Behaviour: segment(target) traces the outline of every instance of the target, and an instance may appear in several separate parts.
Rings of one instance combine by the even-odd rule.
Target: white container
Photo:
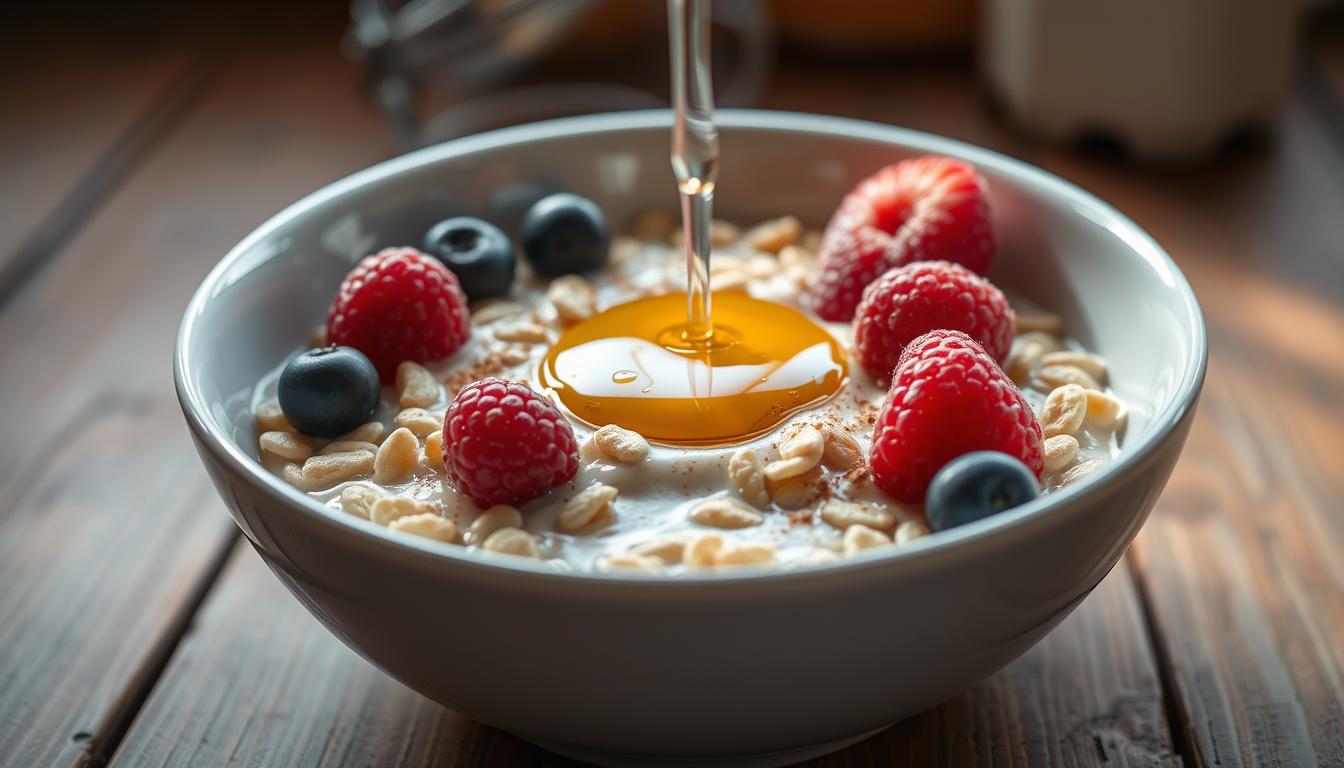
[[[1152,160],[1180,160],[1208,154],[1235,129],[1268,122],[1285,92],[1291,64],[1293,30],[1298,7],[1296,0],[985,0],[980,68],[993,91],[1012,118],[1033,132],[1055,140],[1068,141],[1096,133],[1117,137],[1137,157]]]

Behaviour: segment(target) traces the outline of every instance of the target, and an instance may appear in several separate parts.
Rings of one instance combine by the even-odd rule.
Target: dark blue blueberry
[[[485,221],[471,217],[454,217],[435,224],[425,235],[424,250],[438,259],[454,273],[470,301],[507,295],[512,285],[515,267],[515,257],[512,242],[500,229]]]
[[[285,417],[300,432],[311,437],[326,438],[338,437],[371,420],[380,401],[380,383],[377,370],[367,356],[352,347],[329,346],[308,350],[292,358],[283,369],[278,384],[278,400]]]
[[[541,199],[528,212],[521,225],[521,242],[524,255],[537,273],[544,276],[551,276],[596,271],[604,266],[608,257],[609,243],[609,230],[601,209],[588,199],[570,193],[558,193]]]
[[[946,464],[934,477],[927,491],[925,513],[930,529],[941,531],[988,517],[1037,498],[1040,494],[1039,482],[1030,469],[1019,460],[1007,454],[993,451],[980,451],[963,455]]]

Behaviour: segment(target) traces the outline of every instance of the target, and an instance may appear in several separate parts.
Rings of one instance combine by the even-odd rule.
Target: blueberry
[[[1039,483],[1033,472],[1019,460],[1007,454],[993,451],[980,451],[963,455],[946,464],[934,477],[927,490],[925,514],[930,528],[935,531],[944,530],[988,517],[1032,500],[1040,495]]]
[[[322,438],[338,437],[371,420],[380,401],[380,383],[377,370],[367,356],[352,347],[328,346],[308,350],[292,358],[283,369],[278,384],[278,400],[285,417],[298,430],[305,435]]]
[[[601,209],[588,199],[570,193],[559,193],[545,197],[531,207],[521,225],[522,252],[536,272],[544,277],[594,271],[603,267],[608,257],[609,241],[609,230]]]
[[[512,242],[500,229],[489,223],[472,217],[454,217],[435,224],[425,235],[424,250],[438,259],[454,273],[470,301],[507,295],[512,284],[515,267],[515,257]]]

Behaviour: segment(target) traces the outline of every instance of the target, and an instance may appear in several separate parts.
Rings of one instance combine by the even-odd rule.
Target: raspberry
[[[984,180],[970,164],[949,157],[927,156],[893,163],[861,182],[842,202],[825,230],[810,294],[810,308],[825,320],[850,321],[864,288],[889,268],[923,260],[943,260],[959,263],[980,274],[987,272],[996,250]]]
[[[1041,429],[1021,392],[975,341],[960,331],[933,330],[908,343],[894,372],[891,387],[877,418],[870,455],[870,467],[876,485],[897,501],[907,503],[921,503],[933,476],[948,462],[961,455],[982,449],[1002,452],[1021,460],[1039,479],[1044,463]]]
[[[522,383],[487,378],[467,385],[460,390],[446,411],[443,433],[443,449],[445,468],[455,487],[483,509],[496,504],[515,505],[535,498],[573,478],[578,468],[577,444],[571,425],[551,402]]]
[[[398,364],[404,361],[426,362],[446,357],[460,348],[471,335],[466,299],[455,276],[437,260],[412,248],[388,248],[364,259],[347,275],[329,311],[327,326],[327,343],[354,347],[364,353],[375,365],[383,383],[393,382]]]
[[[876,379],[884,380],[890,376],[906,344],[917,336],[936,329],[957,330],[969,334],[991,357],[1001,361],[1008,353],[1014,333],[1015,315],[1001,291],[990,282],[960,265],[941,261],[927,261],[891,269],[865,288],[855,315],[855,340],[863,367]]]

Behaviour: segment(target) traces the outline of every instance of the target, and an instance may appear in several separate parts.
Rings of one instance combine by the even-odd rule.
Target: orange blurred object
[[[968,44],[974,37],[978,5],[976,0],[810,0],[770,0],[769,5],[780,38],[787,42],[833,49],[865,49],[930,48]]]
[[[615,47],[630,44],[631,38],[649,33],[656,27],[659,35],[665,35],[667,9],[664,3],[626,0],[605,0],[591,8],[577,23],[564,43],[566,48]]]
[[[967,45],[974,39],[979,2],[974,0],[768,0],[766,4],[782,41],[812,47],[834,49],[916,49]],[[632,36],[665,29],[666,8],[660,1],[607,0],[592,8],[576,26],[566,46],[614,46],[629,42]]]

